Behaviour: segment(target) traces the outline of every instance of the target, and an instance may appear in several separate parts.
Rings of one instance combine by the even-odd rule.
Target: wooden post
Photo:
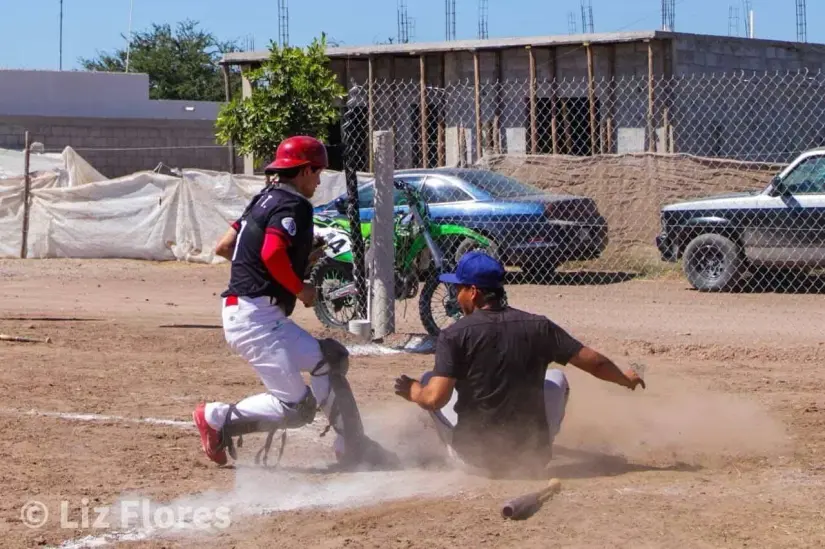
[[[480,67],[479,52],[476,50],[473,51],[474,61],[474,77],[475,99],[475,124],[476,130],[475,135],[477,159],[482,158],[482,136],[483,134],[481,122],[481,111],[480,88]]]
[[[552,150],[554,155],[559,154],[558,133],[558,115],[559,111],[558,100],[558,89],[557,76],[558,72],[557,65],[557,49],[555,46],[551,51],[552,70],[551,73],[552,78],[551,93],[551,128]]]
[[[401,158],[399,158],[398,149],[397,120],[397,114],[394,107],[397,103],[396,98],[397,92],[396,71],[396,60],[395,56],[390,56],[389,81],[389,95],[387,103],[390,105],[389,120],[390,118],[390,125],[393,137],[394,157],[395,166],[401,166]]]
[[[530,116],[531,154],[537,154],[537,130],[536,107],[536,66],[534,50],[531,46],[528,46],[529,66],[529,88]]]
[[[606,129],[607,137],[607,153],[612,155],[613,151],[613,131],[614,133],[613,124],[613,118],[611,117],[607,119],[607,125]]]
[[[673,140],[673,118],[674,113],[672,109],[673,77],[673,68],[675,52],[672,41],[662,41],[663,61],[664,94],[663,123],[665,139],[665,151],[672,154],[675,152],[675,146]]]
[[[24,259],[27,258],[27,246],[29,222],[31,184],[30,167],[30,134],[26,130],[25,135],[24,177],[23,219],[21,250],[20,258]]]
[[[374,163],[373,138],[374,130],[374,68],[373,57],[369,55],[368,60],[368,140],[367,140],[369,164],[369,172],[374,173]]]
[[[573,146],[571,120],[570,121],[568,106],[566,101],[562,101],[561,111],[562,111],[563,124],[565,139],[566,154],[570,155],[574,155]]]
[[[458,128],[459,154],[459,159],[458,166],[462,167],[466,166],[467,150],[466,137],[464,129],[463,124],[459,124]]]
[[[613,120],[615,116],[616,88],[616,46],[615,44],[610,47],[609,54],[609,81],[608,99],[606,141],[607,139],[606,152],[613,153]]]
[[[496,154],[502,154],[501,131],[501,120],[503,108],[502,85],[503,76],[502,57],[501,50],[496,50],[495,55],[496,70],[495,97],[495,104],[493,124],[493,147]]]
[[[654,121],[655,108],[654,75],[654,66],[653,47],[652,42],[648,39],[648,74],[649,80],[648,117],[649,152],[656,152],[656,139]]]
[[[426,60],[423,54],[419,56],[420,84],[420,130],[421,152],[421,162],[422,168],[428,168],[428,143],[427,134],[428,114],[427,103],[426,80]]]
[[[227,103],[232,102],[232,95],[230,74],[228,65],[225,64],[221,66],[224,82],[225,99]],[[235,160],[236,156],[235,150],[234,141],[230,139],[228,145],[228,158],[229,162],[228,165],[229,173],[234,174],[236,169],[236,164]]]
[[[589,118],[590,122],[591,155],[597,154],[597,135],[596,118],[595,95],[594,72],[593,55],[591,43],[585,43],[587,57],[588,77]]]

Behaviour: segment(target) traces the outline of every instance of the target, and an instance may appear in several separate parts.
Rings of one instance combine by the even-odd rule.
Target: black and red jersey
[[[221,296],[274,297],[289,317],[294,309],[297,295],[303,285],[303,276],[312,250],[314,230],[313,225],[313,208],[310,202],[296,191],[282,185],[271,185],[258,194],[250,203],[242,215],[233,225],[237,234],[232,262],[229,286]]]

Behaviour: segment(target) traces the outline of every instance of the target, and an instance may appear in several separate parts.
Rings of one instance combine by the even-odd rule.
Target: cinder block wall
[[[153,169],[161,162],[172,168],[187,168],[229,171],[228,149],[218,146],[215,137],[214,121],[206,120],[118,119],[21,116],[0,116],[0,147],[15,149],[24,148],[25,132],[30,131],[30,140],[42,142],[48,152],[58,152],[67,146],[71,146],[96,169],[108,177],[117,177],[140,171]],[[236,171],[240,171],[243,164],[239,158],[236,162]]]

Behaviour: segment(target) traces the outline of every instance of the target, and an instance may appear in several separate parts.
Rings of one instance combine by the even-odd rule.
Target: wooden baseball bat
[[[0,334],[0,341],[18,342],[29,343],[51,343],[51,338],[37,339],[19,336],[13,336],[5,334]]]
[[[503,518],[514,520],[523,520],[535,514],[552,495],[560,490],[561,486],[561,481],[557,478],[552,478],[544,489],[539,491],[523,495],[508,501],[502,506],[501,513]]]

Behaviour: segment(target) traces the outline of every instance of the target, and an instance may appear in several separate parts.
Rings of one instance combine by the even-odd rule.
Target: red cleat
[[[220,438],[219,433],[208,424],[205,417],[205,403],[200,403],[193,413],[193,420],[200,433],[202,448],[208,458],[219,465],[226,465],[227,459],[225,449],[219,449],[220,443]]]

